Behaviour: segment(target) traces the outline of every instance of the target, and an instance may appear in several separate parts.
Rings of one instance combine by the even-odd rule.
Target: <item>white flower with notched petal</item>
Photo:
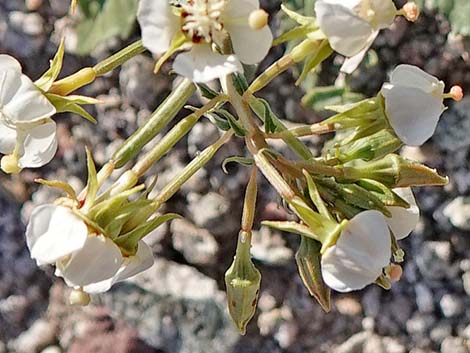
[[[20,63],[9,55],[0,55],[0,153],[7,155],[2,160],[2,168],[7,172],[17,172],[23,168],[34,168],[43,166],[51,160],[57,151],[56,124],[50,117],[57,112],[55,108],[26,75],[22,74]]]
[[[357,67],[364,57],[367,51],[372,44],[381,29],[388,28],[393,22],[397,14],[397,10],[392,0],[317,0],[315,4],[315,8],[318,24],[322,32],[326,35],[332,48],[339,53],[347,57],[340,71],[348,73],[352,73]]]
[[[391,252],[391,240],[389,230],[385,218],[382,213],[374,210],[371,210],[360,213],[350,220],[334,245],[328,248],[321,257],[321,270],[323,278],[326,284],[333,289],[340,292],[347,292],[364,288],[365,286],[374,282],[382,273],[382,269],[390,264]]]
[[[193,0],[179,2],[180,9],[171,6],[169,0],[141,0],[139,5],[138,20],[141,26],[143,43],[146,48],[156,55],[162,55],[170,49],[171,41],[179,33],[183,33],[191,50],[180,54],[176,57],[173,67],[177,73],[189,78],[195,82],[207,82],[235,72],[243,72],[241,62],[247,64],[255,64],[261,61],[267,54],[272,44],[273,37],[270,29],[267,25],[256,27],[250,25],[250,15],[254,12],[259,11],[259,0]],[[214,47],[221,49],[225,48],[227,34],[230,39],[234,55],[224,55],[214,51]]]
[[[393,193],[394,192],[408,203],[410,207],[409,208],[397,207],[386,207],[391,212],[392,216],[391,218],[386,218],[387,224],[397,240],[405,239],[416,227],[419,221],[420,216],[420,212],[411,188],[407,188],[397,188],[393,189]]]
[[[415,146],[421,145],[433,135],[440,117],[445,108],[443,101],[446,96],[444,92],[445,85],[435,77],[430,75],[417,67],[409,65],[398,65],[391,75],[390,83],[385,83],[382,88],[381,92],[385,99],[386,114],[391,126],[397,135],[406,145]]]
[[[62,277],[69,286],[75,288],[81,288],[88,293],[95,293],[107,291],[115,283],[126,279],[153,266],[153,256],[151,250],[143,241],[139,241],[138,250],[135,256],[123,257],[119,248],[113,241],[102,235],[90,234],[86,223],[67,207],[54,205],[43,205],[34,210],[26,231],[27,243],[32,258],[36,260],[37,265],[56,264],[56,275]]]

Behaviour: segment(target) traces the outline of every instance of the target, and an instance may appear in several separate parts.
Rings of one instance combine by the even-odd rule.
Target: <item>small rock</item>
[[[376,335],[373,335],[366,341],[363,349],[363,353],[387,353],[385,346],[382,341],[380,337]]]
[[[60,347],[56,346],[50,346],[46,348],[40,353],[62,353],[62,349]]]
[[[433,295],[430,289],[423,283],[417,283],[415,287],[416,301],[417,307],[418,305],[418,310],[423,313],[430,313],[434,311],[434,304]]]
[[[455,295],[451,294],[447,294],[443,295],[439,303],[441,309],[445,317],[450,318],[460,315],[464,310],[464,304],[461,298]]]
[[[25,13],[17,11],[12,11],[9,15],[9,20],[11,24],[15,29],[24,33],[28,35],[35,36],[41,35],[43,32],[44,22],[41,16],[37,13]]]
[[[384,337],[382,340],[385,350],[386,353],[406,353],[406,349],[404,345],[397,340],[396,338],[388,337]]]
[[[443,212],[445,216],[449,218],[450,222],[456,227],[463,230],[470,230],[470,198],[462,197],[458,197],[455,199],[444,208]]]
[[[212,234],[206,230],[195,226],[183,219],[177,219],[172,222],[170,228],[172,235],[172,240],[174,248],[183,254],[185,258],[189,263],[199,265],[208,265],[212,264],[216,261],[216,257],[218,250],[218,245]]]
[[[436,320],[434,316],[428,314],[422,315],[424,314],[415,313],[410,320],[408,320],[406,324],[406,328],[407,332],[413,335],[417,334],[418,335],[422,335],[426,333],[432,326]]]
[[[360,303],[356,299],[352,297],[347,296],[339,298],[335,301],[335,305],[339,313],[344,314],[342,315],[354,316],[359,315],[362,311],[362,307]]]
[[[291,261],[293,257],[293,251],[285,246],[285,240],[276,233],[271,231],[269,228],[262,226],[259,231],[253,231],[253,241],[251,250],[253,257],[268,264],[275,265],[282,265]]]
[[[55,341],[57,333],[57,326],[48,321],[43,319],[39,319],[26,331],[14,340],[10,341],[9,348],[13,350],[18,353],[26,353],[37,352],[46,347]]]
[[[366,316],[375,318],[376,317],[377,317],[381,310],[381,306],[380,299],[381,291],[380,289],[375,287],[370,287],[363,296],[362,299],[362,305],[364,309]]]
[[[27,0],[25,1],[26,7],[29,11],[35,11],[39,9],[42,5],[43,4],[43,0]]]
[[[449,242],[443,241],[429,241],[424,243],[416,257],[416,262],[420,271],[426,279],[434,280],[438,280],[446,277],[450,270],[449,266],[451,254],[451,246]]]
[[[437,324],[430,332],[430,338],[437,344],[441,344],[444,339],[452,335],[452,328],[451,324],[445,321]]]
[[[468,353],[468,351],[466,347],[465,348],[465,343],[463,339],[459,337],[448,337],[443,340],[443,341],[441,345],[441,353]]]
[[[340,345],[332,350],[332,353],[350,353],[363,352],[363,348],[366,342],[367,342],[371,335],[367,332],[361,332],[356,334],[355,334],[348,339],[348,340],[344,342]],[[380,353],[378,352],[373,352],[376,353]]]
[[[219,131],[217,127],[211,123],[206,121],[203,121],[196,124],[188,135],[188,152],[190,156],[194,157],[197,153],[201,151],[209,145],[213,143],[218,139],[219,135]]]

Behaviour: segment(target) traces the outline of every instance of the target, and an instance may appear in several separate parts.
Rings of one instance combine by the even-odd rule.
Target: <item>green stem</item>
[[[103,75],[113,70],[121,65],[125,62],[137,55],[142,53],[146,50],[142,43],[142,40],[138,40],[108,58],[95,65],[93,69],[96,73],[97,77]]]
[[[112,160],[117,169],[123,167],[128,161],[136,156],[148,142],[152,140],[155,136],[165,128],[171,120],[175,117],[195,91],[196,87],[190,80],[185,79],[167,98],[149,118],[150,119],[130,137],[126,141],[115,153]]]
[[[165,135],[155,146],[138,161],[132,169],[137,176],[141,176],[155,163],[159,160],[179,141],[185,136],[198,121],[201,117],[220,103],[227,99],[225,95],[220,95],[212,100],[202,107],[182,120],[167,133]]]
[[[187,165],[181,173],[161,190],[154,200],[153,205],[157,210],[164,203],[170,199],[194,174],[208,163],[219,149],[233,136],[233,131],[227,131],[220,139],[203,151]]]
[[[253,167],[249,182],[246,189],[242,218],[241,227],[242,231],[250,234],[253,226],[256,207],[257,191],[257,168]]]
[[[266,135],[266,138],[271,139],[284,139],[290,136],[300,137],[304,137],[314,135],[318,135],[330,133],[335,131],[335,126],[332,124],[316,123],[316,124],[301,126],[283,131]]]

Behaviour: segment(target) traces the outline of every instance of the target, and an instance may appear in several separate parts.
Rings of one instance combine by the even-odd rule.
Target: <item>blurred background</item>
[[[24,241],[24,228],[33,207],[56,199],[56,191],[34,184],[34,178],[66,180],[78,190],[83,187],[86,175],[84,145],[89,146],[98,165],[104,164],[126,137],[130,135],[168,93],[174,83],[167,64],[157,76],[150,75],[155,61],[145,53],[131,60],[108,76],[98,79],[80,93],[99,98],[103,103],[89,110],[99,121],[95,126],[73,115],[58,115],[59,151],[53,162],[39,170],[26,170],[19,176],[0,176],[0,353],[61,353],[327,353],[470,353],[470,108],[470,97],[450,106],[443,116],[434,137],[420,148],[404,148],[402,154],[429,165],[450,177],[450,183],[444,188],[424,188],[415,190],[422,215],[419,227],[402,244],[406,254],[403,279],[388,291],[375,286],[350,294],[333,294],[331,313],[324,313],[302,285],[293,259],[299,240],[295,235],[283,234],[256,225],[253,250],[254,259],[263,276],[258,309],[245,336],[240,336],[231,323],[225,303],[223,275],[232,261],[239,225],[244,188],[249,178],[249,169],[231,164],[227,176],[219,166],[227,156],[245,154],[240,141],[233,140],[164,207],[185,216],[160,228],[147,239],[155,251],[156,263],[152,269],[128,282],[116,286],[108,293],[95,297],[86,309],[67,305],[69,291],[61,280],[53,277],[53,268],[38,269],[30,257]],[[470,0],[422,0],[423,14],[414,25],[399,17],[389,30],[383,30],[360,68],[351,78],[336,77],[343,58],[335,55],[299,87],[294,89],[295,72],[287,72],[260,93],[271,102],[276,113],[286,121],[312,123],[326,116],[324,105],[351,102],[376,94],[392,69],[399,63],[413,64],[444,80],[447,86],[459,84],[470,93]],[[67,75],[87,65],[91,65],[139,38],[135,17],[137,0],[84,0],[79,15],[68,16],[69,0],[0,0],[0,53],[12,55],[22,62],[25,73],[35,80],[46,70],[62,36],[67,35],[67,51],[62,75]],[[172,178],[202,149],[217,138],[219,131],[208,121],[203,119],[148,176],[158,174],[158,189]],[[287,216],[278,205],[278,197],[261,177],[257,219],[282,219]],[[266,0],[261,3],[271,14],[272,27],[279,33],[293,25],[279,12],[281,1]],[[313,13],[313,0],[288,0],[285,4],[308,15]],[[279,47],[262,63],[262,69],[281,56],[286,48]],[[322,139],[312,138],[307,141],[312,150],[320,151]],[[289,156],[288,150],[280,143],[278,149]],[[190,104],[200,104],[197,96]]]

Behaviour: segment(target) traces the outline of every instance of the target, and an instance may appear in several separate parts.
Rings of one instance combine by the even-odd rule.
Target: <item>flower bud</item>
[[[1,159],[0,166],[3,171],[8,174],[16,174],[20,173],[22,169],[18,164],[18,159],[16,155],[12,154],[13,155],[6,155]]]
[[[227,271],[225,275],[225,279],[229,312],[231,317],[241,334],[245,334],[247,325],[255,313],[259,293],[261,278],[261,274],[256,268],[251,260],[250,251],[250,240],[252,234],[241,232],[240,235],[235,258],[231,266]]]
[[[262,9],[258,9],[250,13],[248,20],[250,28],[254,30],[259,30],[265,27],[268,23],[269,15],[267,12]]]
[[[462,100],[464,96],[463,90],[460,86],[456,85],[454,86],[452,86],[450,91],[450,95],[453,100],[457,101],[457,102]]]
[[[330,303],[330,288],[326,286],[323,280],[321,272],[320,255],[321,243],[303,236],[301,238],[301,243],[295,257],[301,279],[311,295],[317,300],[325,312],[329,312],[331,308]]]
[[[89,294],[84,292],[82,289],[74,289],[70,294],[69,301],[71,305],[83,306],[87,306],[90,303],[91,299]]]
[[[394,133],[388,130],[384,129],[373,134],[359,139],[351,143],[341,146],[337,151],[337,158],[344,163],[357,159],[361,159],[366,161],[370,161],[378,159],[390,153],[396,152],[402,145],[401,140],[396,137]]]
[[[448,178],[440,176],[436,171],[421,164],[404,158],[394,154],[390,154],[380,160],[363,164],[353,167],[346,167],[344,170],[347,178],[358,179],[362,178],[375,180],[380,182],[391,188],[415,186],[440,186],[448,184]]]

